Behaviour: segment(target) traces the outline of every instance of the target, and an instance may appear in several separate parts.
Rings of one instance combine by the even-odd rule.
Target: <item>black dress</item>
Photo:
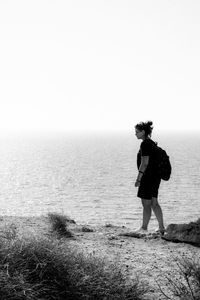
[[[146,139],[140,144],[140,149],[137,156],[137,166],[139,170],[139,168],[141,161],[141,156],[149,156],[149,162],[144,174],[143,174],[138,191],[137,196],[140,198],[149,200],[153,197],[157,198],[158,196],[158,192],[161,180],[158,176],[157,174],[155,161],[155,157],[156,143],[150,139]]]

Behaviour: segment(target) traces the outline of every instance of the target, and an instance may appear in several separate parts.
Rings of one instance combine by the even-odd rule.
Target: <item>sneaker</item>
[[[160,229],[159,228],[155,230],[155,233],[157,233],[161,235],[165,235],[164,234],[166,230],[164,229],[166,228]]]
[[[135,230],[134,229],[134,233],[141,234],[147,234],[148,232],[149,231],[142,228],[140,228]]]

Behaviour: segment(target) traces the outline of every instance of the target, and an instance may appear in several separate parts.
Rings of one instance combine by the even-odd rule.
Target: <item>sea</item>
[[[64,214],[75,220],[78,224],[97,225],[111,224],[117,226],[124,226],[135,229],[141,225],[142,215],[142,208],[141,201],[137,196],[137,189],[134,185],[137,174],[136,157],[141,141],[136,139],[134,132],[96,133],[68,133],[63,133],[43,135],[22,135],[0,138],[0,216],[42,216],[51,213]],[[200,216],[200,134],[193,132],[161,132],[152,137],[159,145],[165,149],[170,157],[172,168],[172,174],[169,181],[162,181],[159,192],[159,202],[162,208],[165,224],[176,223],[186,223],[197,220]],[[156,217],[152,214],[150,229],[157,228]]]

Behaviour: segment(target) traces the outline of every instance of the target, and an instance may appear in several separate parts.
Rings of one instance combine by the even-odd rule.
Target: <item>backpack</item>
[[[160,178],[166,181],[168,181],[170,177],[172,169],[169,157],[166,152],[166,151],[161,148],[162,147],[156,146],[155,157],[157,173]]]

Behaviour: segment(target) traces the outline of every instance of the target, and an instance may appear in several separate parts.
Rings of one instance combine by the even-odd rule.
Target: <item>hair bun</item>
[[[146,124],[150,126],[154,125],[153,124],[153,122],[151,121],[147,121]]]

